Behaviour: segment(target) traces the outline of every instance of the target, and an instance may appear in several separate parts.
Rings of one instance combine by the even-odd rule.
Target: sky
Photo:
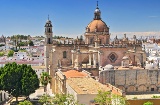
[[[49,18],[52,22],[53,28],[53,34],[56,35],[68,37],[72,37],[76,38],[78,36],[83,35],[85,31],[85,27],[93,20],[94,15],[94,11],[96,7],[97,0],[0,0],[0,35],[8,36],[20,34],[20,35],[43,36],[44,34],[44,26],[49,14]],[[110,28],[111,37],[115,36],[115,35],[119,36],[123,36],[125,33],[129,36],[134,35],[140,36],[145,35],[155,35],[160,36],[160,0],[98,0],[99,8],[101,11],[101,18]]]

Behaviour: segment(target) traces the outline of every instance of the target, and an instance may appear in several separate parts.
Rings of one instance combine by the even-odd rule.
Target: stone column
[[[87,36],[86,41],[88,45],[89,43],[89,38]]]
[[[93,53],[93,64],[95,68],[96,66],[96,53]]]
[[[99,47],[98,46],[97,42],[95,42],[95,48]]]
[[[97,54],[99,55],[97,55],[98,59],[98,64],[100,67],[100,53],[99,50]]]
[[[89,52],[89,65],[91,65],[91,52]]]
[[[74,53],[72,53],[72,65],[74,65]]]
[[[77,61],[76,65],[75,65],[78,70],[79,64],[79,54],[76,54]]]
[[[81,56],[80,52],[77,52],[77,70],[81,70],[82,65],[81,64]]]

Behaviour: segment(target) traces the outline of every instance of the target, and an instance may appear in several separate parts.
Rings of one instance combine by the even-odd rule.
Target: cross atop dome
[[[99,8],[98,7],[98,2],[97,0],[97,5],[96,9],[94,13],[94,20],[100,20],[101,18],[101,12]]]

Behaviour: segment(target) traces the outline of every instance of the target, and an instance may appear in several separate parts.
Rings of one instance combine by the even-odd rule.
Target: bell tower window
[[[48,44],[51,44],[50,39],[49,37],[48,40]]]
[[[67,58],[67,52],[65,51],[63,51],[63,58]]]
[[[48,32],[51,32],[50,28],[49,27]]]

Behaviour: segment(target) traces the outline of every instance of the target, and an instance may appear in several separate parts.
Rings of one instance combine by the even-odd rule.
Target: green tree
[[[4,56],[5,53],[4,52],[0,52],[0,57]]]
[[[57,105],[78,105],[78,102],[76,101],[75,100],[73,96],[74,95],[66,94],[56,94],[55,97],[54,97],[52,102]]]
[[[119,95],[113,94],[111,98],[112,101],[112,105],[129,105],[129,103],[127,103],[126,98],[123,97]]]
[[[67,94],[56,94],[54,95],[56,96],[52,97],[46,94],[42,96],[41,95],[39,102],[43,103],[47,105],[81,105],[83,104],[78,104],[78,102],[74,99],[73,95]]]
[[[18,46],[27,46],[29,44],[26,42],[20,42],[19,41]]]
[[[0,44],[0,47],[5,46],[5,44]]]
[[[9,50],[7,57],[8,56],[9,57],[13,56],[14,52],[13,50]]]
[[[42,103],[46,104],[47,105],[51,105],[52,103],[52,97],[47,94],[45,94],[41,96],[39,102]]]
[[[46,90],[48,83],[52,82],[51,81],[51,78],[48,72],[42,72],[40,79],[41,84],[44,86],[44,92],[46,92]]]
[[[146,102],[142,105],[153,105],[153,102],[147,101],[149,102]]]
[[[30,39],[28,43],[30,46],[34,46],[33,40],[32,42]]]
[[[21,102],[17,105],[34,105],[29,101],[25,100],[24,102]]]
[[[0,90],[2,90],[6,91],[13,96],[16,97],[16,101],[18,101],[18,97],[20,96],[24,96],[28,97],[32,92],[33,94],[38,87],[39,89],[39,81],[38,77],[35,72],[31,67],[32,66],[28,66],[25,64],[19,65],[14,62],[13,63],[9,63],[5,65],[5,66],[0,69],[1,74],[0,75]]]
[[[107,91],[103,91],[99,90],[97,95],[95,99],[93,100],[100,105],[107,105],[111,103],[111,92]]]
[[[4,68],[0,68],[0,77],[2,73],[2,69]],[[0,86],[0,93],[2,89],[2,85],[1,85]],[[2,83],[2,80],[0,78],[0,84]]]
[[[38,77],[36,73],[32,68],[30,65],[22,64],[21,66],[21,70],[23,70],[23,72],[21,80],[22,95],[27,96],[27,98],[30,94],[35,92],[35,90],[39,88],[39,81]]]
[[[126,99],[123,97],[119,95],[111,94],[111,92],[107,91],[100,91],[102,90],[98,91],[98,93],[95,99],[93,100],[100,105],[129,105],[129,103],[127,103]]]

